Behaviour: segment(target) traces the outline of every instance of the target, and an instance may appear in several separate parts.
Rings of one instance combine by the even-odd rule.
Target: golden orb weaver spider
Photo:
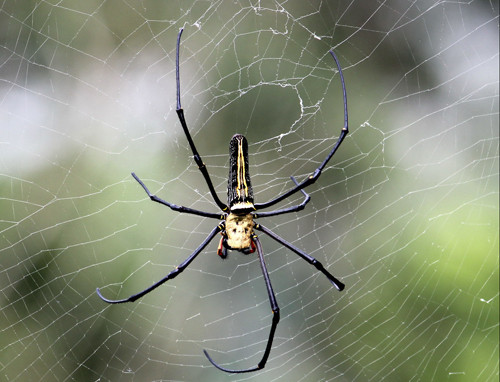
[[[206,182],[212,197],[223,213],[211,213],[173,204],[153,195],[136,174],[132,173],[133,177],[143,188],[151,200],[168,207],[175,211],[222,220],[189,257],[166,276],[146,289],[125,299],[113,300],[105,298],[101,293],[99,288],[96,289],[98,296],[104,301],[110,304],[133,302],[152,291],[167,281],[172,279],[185,270],[218,233],[222,235],[217,252],[221,258],[226,258],[228,249],[235,250],[248,254],[257,251],[273,315],[271,328],[263,356],[255,367],[233,370],[218,365],[204,349],[204,354],[216,368],[229,373],[240,373],[253,372],[264,368],[270,354],[275,333],[280,317],[279,307],[271,283],[264,259],[262,246],[254,230],[262,232],[293,252],[324,274],[338,291],[344,290],[345,285],[328,272],[319,261],[304,252],[260,224],[255,222],[254,219],[279,215],[303,210],[311,198],[303,189],[315,182],[348,133],[348,119],[346,89],[344,79],[339,61],[333,51],[329,51],[337,66],[342,86],[344,113],[344,126],[333,148],[315,171],[300,183],[292,175],[291,179],[295,185],[292,189],[265,203],[254,203],[253,192],[249,175],[248,146],[246,138],[238,133],[231,138],[229,151],[230,155],[228,186],[228,205],[224,204],[217,195],[205,165],[198,153],[187,126],[180,100],[179,51],[181,36],[184,29],[180,29],[177,39],[176,54],[177,114],[193,154],[194,159]],[[304,200],[298,205],[277,210],[257,213],[256,211],[272,206],[299,191],[304,195]]]

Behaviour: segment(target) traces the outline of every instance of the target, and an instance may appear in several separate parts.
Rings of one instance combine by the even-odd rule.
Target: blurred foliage
[[[201,242],[216,222],[177,214],[152,202],[129,174],[134,170],[154,193],[170,201],[203,210],[217,211],[192,157],[175,112],[175,43],[179,28],[185,27],[181,49],[182,100],[188,124],[221,198],[226,189],[228,139],[236,132],[245,134],[250,142],[252,180],[258,201],[267,200],[291,187],[290,174],[303,179],[322,161],[342,128],[342,94],[336,67],[327,51],[334,48],[343,66],[348,90],[351,133],[317,183],[308,189],[313,199],[304,212],[266,220],[266,226],[312,255],[348,285],[340,294],[307,264],[267,238],[262,239],[282,318],[266,370],[240,379],[265,380],[494,381],[498,377],[498,4],[422,1],[417,8],[399,0],[386,3],[301,2],[123,1],[17,1],[4,2],[0,8],[0,126],[0,275],[0,374],[3,380],[235,380],[210,366],[201,351],[208,348],[217,360],[231,367],[250,366],[262,353],[270,324],[269,303],[256,257],[233,253],[223,263],[216,255],[217,238],[179,278],[133,304],[107,306],[94,294],[97,286],[110,298],[121,298],[146,288],[184,260]],[[283,205],[297,204],[300,195]]]

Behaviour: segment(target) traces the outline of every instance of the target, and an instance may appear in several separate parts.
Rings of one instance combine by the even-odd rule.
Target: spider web
[[[498,381],[498,122],[498,3],[490,1],[233,1],[12,1],[0,5],[0,233],[0,379],[7,381],[235,381]],[[304,211],[259,221],[315,258],[347,285],[338,293],[325,278],[297,256],[261,234],[266,261],[282,314],[266,369],[254,374],[228,375],[211,366],[201,351],[206,348],[217,362],[229,368],[253,367],[262,355],[270,328],[271,312],[257,256],[232,252],[224,262],[216,256],[216,238],[182,275],[134,303],[109,306],[96,297],[96,286],[109,298],[124,298],[149,286],[187,258],[218,222],[175,212],[151,202],[129,173],[134,170],[154,193],[171,202],[209,211],[217,211],[190,151],[175,112],[175,40],[180,27],[185,27],[181,49],[181,88],[187,122],[221,199],[225,200],[228,142],[233,133],[243,133],[249,141],[250,166],[256,201],[264,202],[292,187],[291,174],[301,181],[320,164],[338,137],[343,121],[340,79],[328,49],[337,52],[346,78],[351,132],[318,181],[307,189],[313,199]],[[292,206],[301,200],[300,193],[279,205]]]

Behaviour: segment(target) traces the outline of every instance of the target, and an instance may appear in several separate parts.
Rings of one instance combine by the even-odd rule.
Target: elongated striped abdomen
[[[250,179],[248,155],[248,144],[246,139],[243,135],[237,134],[232,137],[230,143],[229,152],[230,156],[228,184],[228,204],[232,213],[239,214],[245,214],[254,210],[253,197],[253,192]]]

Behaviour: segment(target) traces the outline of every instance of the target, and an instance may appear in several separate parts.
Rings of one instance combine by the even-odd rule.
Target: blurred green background
[[[351,2],[257,1],[33,1],[2,2],[0,14],[0,381],[235,381],[498,381],[498,147],[498,3],[486,1]],[[171,202],[209,211],[217,211],[192,157],[175,112],[175,41],[180,27],[185,27],[181,49],[182,100],[188,124],[221,199],[225,201],[228,141],[235,132],[246,134],[250,144],[250,168],[256,199],[261,203],[291,187],[290,174],[302,180],[322,161],[337,138],[343,123],[341,82],[328,50],[334,48],[342,65],[347,86],[351,132],[317,183],[307,189],[313,199],[304,212],[266,219],[266,226],[318,259],[348,286],[340,294],[305,262],[266,237],[262,237],[268,268],[282,312],[269,362],[263,371],[246,375],[226,375],[211,366],[201,351],[208,348],[216,361],[230,368],[251,367],[260,359],[272,319],[257,257],[234,252],[223,262],[216,256],[217,237],[183,274],[135,303],[109,306],[96,297],[96,286],[109,298],[124,298],[149,286],[183,261],[218,222],[179,214],[150,201],[129,173],[134,170],[154,193]],[[301,199],[299,195],[279,205],[292,206]]]

